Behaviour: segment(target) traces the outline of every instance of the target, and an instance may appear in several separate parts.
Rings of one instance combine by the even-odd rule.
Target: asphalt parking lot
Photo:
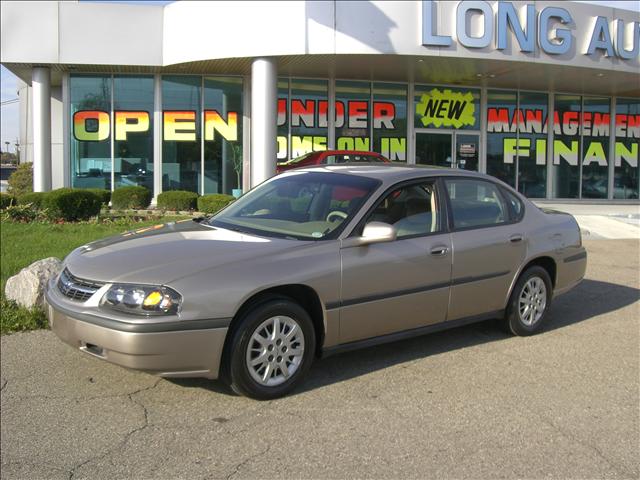
[[[636,240],[596,240],[585,242],[590,256],[587,277],[577,289],[553,301],[550,323],[543,334],[523,339],[508,336],[488,322],[317,361],[304,388],[288,398],[262,403],[231,395],[220,383],[201,380],[168,381],[116,367],[74,350],[58,341],[49,330],[6,336],[1,338],[1,478],[16,478],[390,478],[638,478],[640,474],[640,265],[640,242]]]

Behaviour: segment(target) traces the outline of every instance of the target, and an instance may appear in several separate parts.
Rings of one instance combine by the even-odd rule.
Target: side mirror
[[[381,222],[373,221],[365,225],[362,236],[360,238],[360,244],[363,245],[375,243],[390,242],[396,240],[397,236],[397,231],[395,227],[389,224]]]

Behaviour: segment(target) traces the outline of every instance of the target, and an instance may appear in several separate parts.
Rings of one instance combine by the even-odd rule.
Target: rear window
[[[334,155],[328,155],[323,159],[321,163],[326,164],[354,163],[378,163],[384,161],[379,157],[371,155],[353,154],[336,154]]]
[[[445,182],[452,209],[452,213],[455,229],[487,227],[505,223],[509,220],[508,208],[503,199],[497,186],[489,182],[471,179],[447,179]]]
[[[521,220],[524,214],[524,206],[521,200],[514,194],[509,190],[503,187],[502,191],[504,194],[514,215],[514,221],[518,221]]]

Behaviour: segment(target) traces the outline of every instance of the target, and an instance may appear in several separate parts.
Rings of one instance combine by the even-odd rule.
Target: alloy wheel
[[[519,313],[521,321],[527,326],[532,326],[538,322],[542,317],[546,308],[547,298],[547,291],[545,283],[540,277],[535,276],[528,279],[522,289],[519,300]]]
[[[304,335],[300,326],[293,318],[286,316],[274,316],[264,321],[256,328],[249,341],[246,353],[246,366],[252,378],[261,385],[270,387],[277,386],[287,381],[298,369],[302,362],[305,348]]]

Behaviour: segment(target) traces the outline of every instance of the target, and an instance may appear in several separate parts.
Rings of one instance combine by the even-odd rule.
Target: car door
[[[450,301],[447,320],[452,320],[499,311],[503,309],[512,280],[526,255],[526,241],[521,223],[512,221],[511,213],[498,185],[492,182],[480,179],[460,177],[451,177],[444,180],[450,213],[453,260]]]
[[[395,225],[398,234],[396,241],[358,246],[345,241],[341,250],[342,270],[342,297],[340,315],[340,342],[345,343],[416,328],[445,321],[447,311],[451,270],[451,238],[447,232],[443,207],[444,197],[431,179],[397,186],[385,193],[355,230],[354,235],[359,236],[365,224],[371,221],[378,221]]]

